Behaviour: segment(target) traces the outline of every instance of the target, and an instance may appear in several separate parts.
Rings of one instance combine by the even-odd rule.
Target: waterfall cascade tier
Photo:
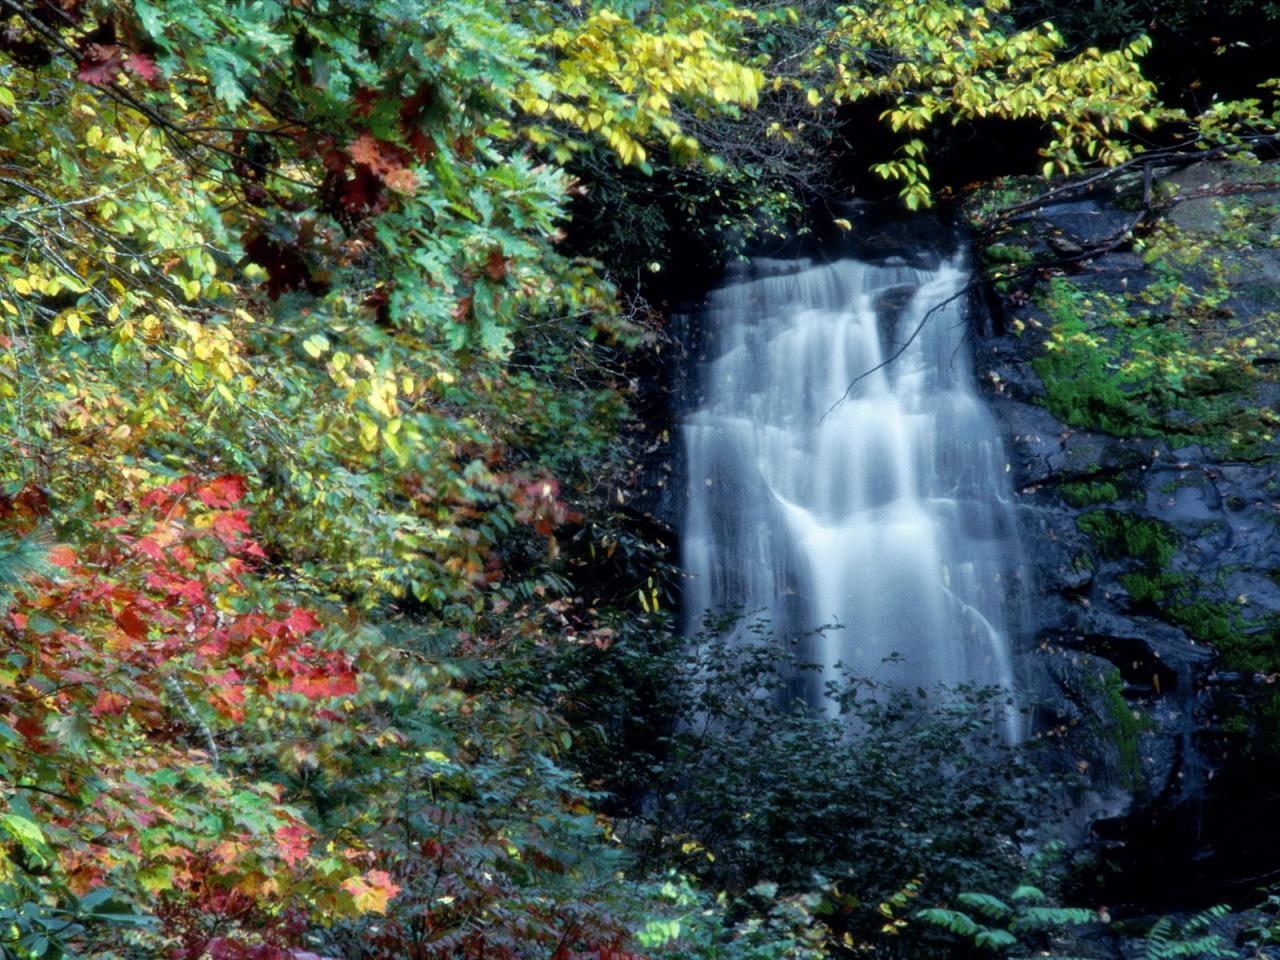
[[[740,279],[714,292],[698,320],[703,356],[694,369],[681,421],[689,499],[683,529],[686,629],[696,631],[705,613],[734,610],[768,620],[777,637],[802,638],[824,623],[844,626],[803,640],[802,655],[821,665],[828,678],[840,663],[856,675],[927,688],[939,683],[1014,686],[1009,650],[1008,594],[1017,556],[1017,539],[1003,449],[995,423],[976,391],[965,336],[962,269],[948,262],[933,270],[845,261],[822,265],[807,261],[756,260]],[[804,694],[816,702],[821,681],[814,679]]]

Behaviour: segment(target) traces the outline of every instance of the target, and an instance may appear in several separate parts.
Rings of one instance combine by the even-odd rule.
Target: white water
[[[740,611],[769,620],[776,635],[795,638],[834,621],[845,627],[805,640],[804,656],[822,664],[827,679],[841,663],[858,676],[928,688],[938,683],[1013,686],[1006,611],[1011,562],[1017,548],[1004,455],[996,425],[976,391],[965,336],[961,269],[948,262],[935,271],[860,263],[759,260],[738,281],[714,292],[700,320],[706,355],[696,369],[682,428],[689,489],[683,533],[686,629],[694,633],[706,611]],[[864,378],[838,403],[853,380],[888,359],[933,311],[903,354]],[[816,703],[820,680],[804,692]],[[1007,733],[1018,737],[1011,710]]]

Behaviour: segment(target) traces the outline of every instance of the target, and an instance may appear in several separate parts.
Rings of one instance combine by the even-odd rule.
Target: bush
[[[1007,746],[1001,735],[1010,698],[1001,689],[948,688],[901,690],[851,676],[827,680],[823,710],[793,699],[798,679],[812,671],[760,625],[749,644],[729,643],[712,630],[695,641],[683,641],[664,630],[622,632],[609,653],[611,672],[601,677],[594,652],[574,656],[556,666],[557,685],[575,706],[575,727],[598,731],[597,742],[579,742],[577,759],[600,788],[612,792],[619,834],[629,839],[649,867],[674,864],[711,887],[738,895],[768,883],[788,895],[823,890],[831,926],[855,939],[875,938],[907,913],[907,898],[918,904],[937,903],[964,889],[1001,889],[1021,872],[1019,845],[1064,795],[1034,764],[1028,748]]]

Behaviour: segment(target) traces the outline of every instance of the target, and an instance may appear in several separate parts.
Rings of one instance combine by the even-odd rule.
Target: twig
[[[819,419],[819,424],[832,412],[848,398],[853,389],[858,383],[887,366],[902,355],[918,337],[933,314],[964,296],[969,295],[980,286],[981,281],[973,280],[960,290],[927,310],[906,340],[890,355],[879,363],[855,377],[848,385],[843,393]]]

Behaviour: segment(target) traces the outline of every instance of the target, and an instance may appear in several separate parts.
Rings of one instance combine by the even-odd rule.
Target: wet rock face
[[[997,240],[981,264],[994,281],[990,317],[976,343],[977,367],[1004,433],[1030,572],[1024,668],[1042,702],[1036,722],[1058,765],[1082,771],[1089,784],[1081,818],[1099,855],[1099,873],[1080,878],[1091,898],[1138,907],[1203,902],[1255,887],[1268,875],[1280,876],[1280,627],[1280,442],[1274,407],[1280,388],[1271,356],[1280,340],[1280,167],[1219,164],[1186,170],[1152,184],[1136,242],[1113,243],[1143,211],[1141,182],[1105,196],[1032,212]],[[1112,248],[1035,283],[999,283],[1016,266],[1097,246]]]

